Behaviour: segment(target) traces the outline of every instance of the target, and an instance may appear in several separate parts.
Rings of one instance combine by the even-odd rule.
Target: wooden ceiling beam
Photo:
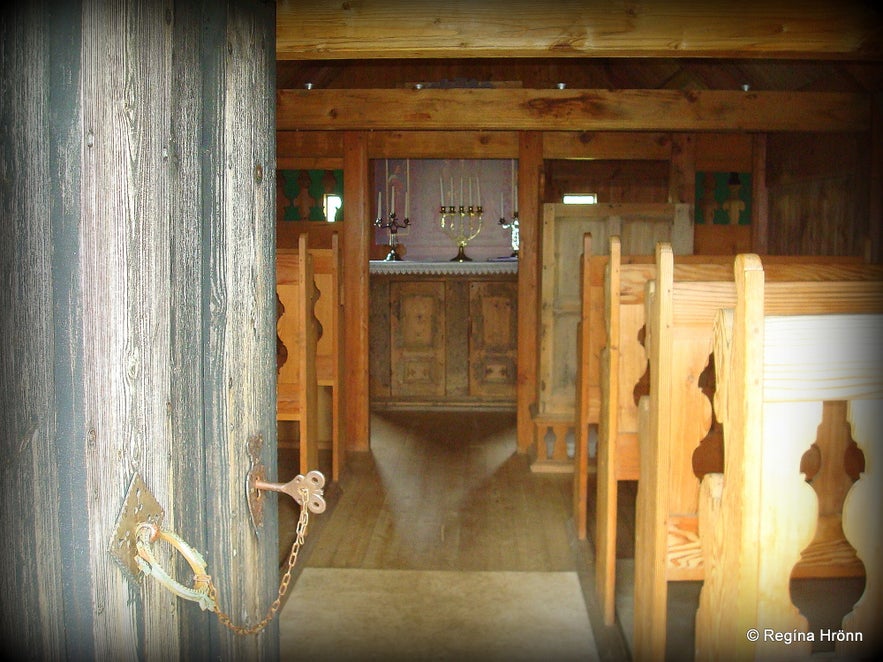
[[[846,93],[636,90],[414,89],[313,90],[277,90],[277,129],[284,130],[421,130],[654,131],[862,132],[870,129],[870,99],[868,95]]]
[[[518,158],[519,133],[515,131],[370,131],[367,138],[369,158],[443,159],[448,158],[505,159]],[[583,132],[553,131],[543,133],[543,157],[547,159],[560,159],[669,160],[671,153],[671,134],[645,131],[637,132]],[[281,169],[335,169],[339,167],[342,151],[341,131],[277,131],[277,166]],[[738,140],[727,144],[728,158],[737,150],[732,146],[739,144]],[[720,145],[721,134],[713,134]]]
[[[514,57],[674,57],[836,59],[879,58],[883,50],[880,12],[863,0],[806,0],[796,5],[792,0],[744,0],[740,2],[677,0],[638,3],[610,0],[589,3],[584,0],[425,0],[405,3],[400,0],[277,0],[277,60]]]

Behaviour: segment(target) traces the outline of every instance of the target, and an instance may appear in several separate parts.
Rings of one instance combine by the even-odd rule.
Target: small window
[[[337,215],[342,205],[342,200],[341,196],[334,194],[324,194],[324,211],[326,222],[337,222]]]
[[[563,197],[563,204],[597,204],[597,195],[593,193],[588,194],[565,194]]]

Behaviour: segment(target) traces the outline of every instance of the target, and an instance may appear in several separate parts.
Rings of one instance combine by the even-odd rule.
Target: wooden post
[[[752,135],[752,203],[751,226],[751,249],[754,253],[763,254],[768,253],[769,235],[769,209],[768,192],[766,178],[767,138],[766,134],[761,133]]]
[[[368,252],[370,241],[368,173],[367,135],[363,132],[349,131],[344,133],[344,215],[347,220],[344,224],[343,257],[343,288],[346,293],[343,313],[344,357],[344,377],[348,396],[343,406],[346,450],[363,451],[368,450],[370,437],[369,414],[369,345],[368,330],[369,312],[368,295],[369,291]]]
[[[696,157],[695,138],[693,134],[676,133],[672,135],[668,203],[685,203],[694,206],[695,202]]]
[[[539,301],[538,290],[541,249],[539,245],[540,235],[540,207],[542,191],[541,183],[543,170],[542,134],[538,132],[523,132],[519,138],[518,185],[518,206],[520,228],[520,240],[518,286],[518,339],[517,362],[518,379],[517,386],[517,447],[519,452],[527,452],[535,441],[531,409],[537,398],[538,312]]]

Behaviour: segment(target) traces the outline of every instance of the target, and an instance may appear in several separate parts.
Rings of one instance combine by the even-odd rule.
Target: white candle
[[[409,190],[405,190],[405,219],[409,218]]]
[[[391,214],[395,215],[395,195],[396,191],[395,187],[391,187]]]
[[[377,211],[377,216],[379,219],[382,215],[382,191],[378,190]]]
[[[500,216],[501,218],[505,218],[504,209],[504,198],[502,190],[500,193]]]
[[[440,203],[441,207],[445,207],[444,195],[444,191],[443,180],[441,176],[439,177],[440,193]]]
[[[511,162],[511,192],[512,201],[511,199],[512,207],[513,211],[517,209],[516,192],[516,183],[515,162],[514,158]]]
[[[477,194],[477,198],[476,202],[479,207],[481,204],[480,180],[480,179],[477,175],[476,178]]]
[[[473,205],[472,186],[472,180],[470,177],[469,182],[468,192],[469,194],[468,201],[468,205],[471,206]]]

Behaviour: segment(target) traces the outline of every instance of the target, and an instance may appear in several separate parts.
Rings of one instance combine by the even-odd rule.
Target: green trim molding
[[[325,194],[343,195],[343,170],[278,170],[277,175],[277,217],[283,221],[325,221],[323,202]],[[343,221],[342,206],[337,213],[335,221]]]

